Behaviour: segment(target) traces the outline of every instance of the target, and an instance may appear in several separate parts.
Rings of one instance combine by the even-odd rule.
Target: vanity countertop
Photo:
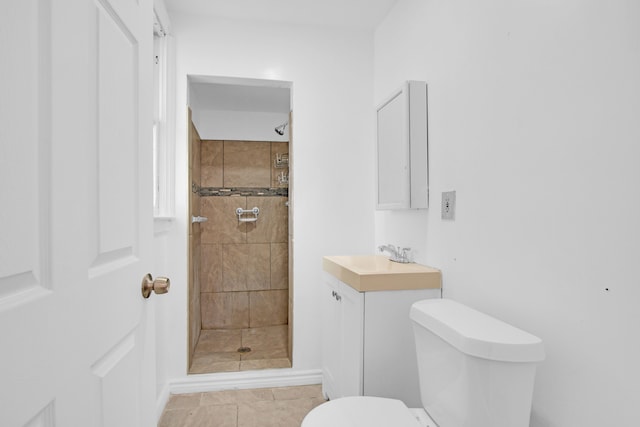
[[[323,269],[341,281],[347,284],[359,292],[397,290],[432,289],[441,289],[441,272],[437,269],[414,263],[399,263],[390,261],[387,257],[380,255],[364,255],[360,256],[323,256]]]

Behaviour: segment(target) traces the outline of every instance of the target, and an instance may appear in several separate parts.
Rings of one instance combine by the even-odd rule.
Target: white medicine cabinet
[[[408,209],[423,209],[428,207],[428,141],[427,118],[427,86],[425,82],[417,81],[408,81],[376,108],[377,172],[377,210]]]

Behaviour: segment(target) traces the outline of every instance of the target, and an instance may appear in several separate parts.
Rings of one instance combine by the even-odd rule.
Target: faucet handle
[[[409,256],[411,249],[410,247],[404,247],[406,248],[402,248],[401,257],[403,262],[410,263]]]

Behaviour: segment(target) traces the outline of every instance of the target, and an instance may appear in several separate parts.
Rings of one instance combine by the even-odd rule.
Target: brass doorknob
[[[168,292],[170,287],[170,279],[165,277],[159,277],[153,280],[151,274],[147,274],[143,277],[141,287],[142,291],[142,295],[145,299],[149,297],[152,290],[156,295],[164,294]]]

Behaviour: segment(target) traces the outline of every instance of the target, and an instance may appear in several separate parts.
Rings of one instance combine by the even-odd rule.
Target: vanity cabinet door
[[[342,326],[341,306],[335,297],[338,291],[337,282],[330,280],[325,280],[326,285],[323,290],[322,304],[323,314],[322,337],[322,360],[323,382],[323,393],[326,398],[333,399],[339,397],[339,385],[341,365],[340,359],[341,355],[341,344],[342,340],[340,331]]]
[[[364,308],[364,294],[360,293],[344,283],[340,282],[339,302],[341,306],[342,323],[341,346],[341,396],[359,396],[363,394],[363,355],[364,347],[363,343],[364,335],[363,330]]]
[[[323,355],[322,359],[323,373],[323,392],[325,396],[331,399],[347,396],[362,395],[363,351],[363,319],[364,315],[363,306],[363,295],[336,279],[327,276],[325,281],[327,285],[323,291],[324,295],[323,300],[324,321],[323,328]]]

